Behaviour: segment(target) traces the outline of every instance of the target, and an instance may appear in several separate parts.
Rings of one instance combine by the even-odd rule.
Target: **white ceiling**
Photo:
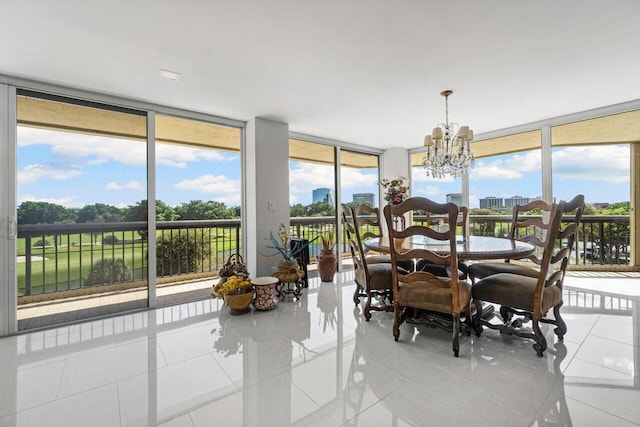
[[[640,98],[640,0],[548,0],[526,1],[502,0],[181,0],[120,0],[98,1],[76,0],[0,0],[0,73],[45,81],[243,120],[259,116],[287,122],[292,131],[379,148],[419,147],[425,134],[444,119],[444,99],[438,94],[445,89],[455,90],[449,101],[451,120],[472,126],[476,134]],[[161,68],[182,73],[178,83],[157,77]]]

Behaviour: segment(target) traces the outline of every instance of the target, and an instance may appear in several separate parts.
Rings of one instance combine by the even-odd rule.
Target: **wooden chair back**
[[[430,215],[445,215],[449,224],[456,224],[458,215],[458,207],[452,203],[441,204],[422,197],[412,197],[397,205],[386,205],[384,211],[389,237],[392,266],[396,266],[403,261],[410,261],[416,259],[423,259],[432,264],[439,265],[449,268],[453,271],[457,271],[456,227],[450,227],[445,231],[438,231],[431,225],[411,225],[401,230],[393,227],[391,219],[395,216],[402,216],[411,211],[421,210]],[[422,282],[452,288],[452,314],[459,314],[461,309],[458,294],[458,275],[454,274],[449,277],[438,277],[426,271],[416,271],[403,274],[394,267],[393,272],[393,287],[394,295],[398,295],[399,288],[403,283]],[[449,253],[445,255],[431,251],[425,247],[402,245],[412,239],[430,239],[448,245]]]

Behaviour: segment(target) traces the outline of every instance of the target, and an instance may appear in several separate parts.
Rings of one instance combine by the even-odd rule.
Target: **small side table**
[[[292,295],[297,300],[299,300],[303,290],[304,282],[302,279],[299,279],[295,281],[284,281],[278,280],[277,291],[283,302],[288,295]]]
[[[276,292],[276,284],[280,281],[276,278],[267,276],[265,277],[259,277],[252,279],[252,283],[254,286],[256,294],[253,304],[256,309],[264,311],[271,310],[276,307],[277,303]]]

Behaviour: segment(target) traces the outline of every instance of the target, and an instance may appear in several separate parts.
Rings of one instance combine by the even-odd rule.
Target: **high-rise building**
[[[376,206],[375,201],[375,193],[354,193],[352,196],[354,202],[367,203],[371,206],[374,207]]]
[[[480,208],[486,209],[490,209],[495,207],[499,208],[504,206],[504,199],[491,196],[487,197],[481,198],[479,200],[479,204]]]
[[[459,206],[463,205],[462,204],[462,193],[448,193],[450,194],[446,194],[446,202],[449,203],[453,203]]]
[[[334,203],[334,199],[333,190],[328,188],[318,188],[313,190],[312,203],[322,202],[327,203],[333,205]]]

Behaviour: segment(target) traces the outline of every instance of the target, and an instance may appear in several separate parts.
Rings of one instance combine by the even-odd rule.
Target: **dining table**
[[[459,261],[481,261],[515,259],[525,258],[534,252],[536,248],[532,244],[513,239],[482,236],[456,236],[456,252]],[[445,256],[451,251],[449,241],[441,241],[418,235],[414,235],[403,239],[395,239],[395,247],[402,250],[415,249],[426,249]],[[370,250],[382,253],[390,253],[389,237],[385,236],[375,238],[367,239],[362,243]],[[481,316],[488,319],[493,313],[495,308],[492,304],[481,302],[482,310]],[[474,315],[475,309],[472,303],[471,307],[472,315]]]
[[[524,258],[532,254],[535,249],[534,245],[522,241],[505,238],[478,236],[470,236],[466,239],[462,236],[456,236],[456,251],[458,259],[462,261],[508,259],[517,259]],[[409,238],[401,239],[395,239],[396,248],[404,250],[411,249],[426,249],[444,255],[449,253],[449,241],[440,241],[423,236],[418,236],[414,235]],[[368,239],[363,242],[368,249],[378,252],[385,253],[389,253],[390,249],[389,240],[387,236]]]

